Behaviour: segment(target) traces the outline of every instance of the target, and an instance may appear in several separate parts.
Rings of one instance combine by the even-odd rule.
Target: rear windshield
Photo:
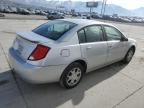
[[[71,29],[75,26],[76,26],[76,24],[71,22],[58,20],[54,20],[56,21],[51,21],[47,23],[43,24],[35,29],[31,31],[42,36],[46,37],[47,38],[51,38],[49,39],[55,40],[59,39],[62,35]]]

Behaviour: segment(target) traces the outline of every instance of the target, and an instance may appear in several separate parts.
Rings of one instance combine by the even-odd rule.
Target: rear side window
[[[40,26],[33,30],[32,31],[37,34],[38,34],[47,38],[49,38],[53,40],[57,40],[58,39],[65,33],[71,29],[76,26],[76,24],[71,22],[58,20],[54,20],[56,21],[51,21]]]
[[[79,39],[79,43],[85,43],[86,39],[85,38],[85,33],[83,29],[79,31],[78,34]]]
[[[102,31],[101,26],[91,26],[87,27],[83,30],[85,30],[86,38],[87,42],[96,42],[104,40],[103,39],[103,35]]]
[[[103,32],[101,26],[95,25],[97,26],[92,26],[84,27],[86,28],[79,30],[81,31],[78,31],[79,42],[82,43],[88,42],[86,43],[92,42],[96,42],[103,41]]]

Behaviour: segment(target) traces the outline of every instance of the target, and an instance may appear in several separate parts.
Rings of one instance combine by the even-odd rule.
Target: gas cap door
[[[68,49],[62,49],[60,55],[63,57],[69,57],[70,55],[70,50]]]

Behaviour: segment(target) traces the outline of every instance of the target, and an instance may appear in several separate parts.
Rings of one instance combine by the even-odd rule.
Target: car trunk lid
[[[53,43],[53,41],[49,39],[39,35],[32,32],[21,32],[17,33],[17,36],[15,40],[14,39],[13,47],[16,52],[17,52],[18,56],[19,56],[24,60],[26,61],[31,54],[34,49],[35,49],[38,44],[41,44],[47,46],[47,43]]]

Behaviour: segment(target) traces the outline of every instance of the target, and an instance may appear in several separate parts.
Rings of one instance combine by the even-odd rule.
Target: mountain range
[[[81,1],[77,1],[65,0],[67,1],[53,0],[47,1],[47,0],[0,0],[0,5],[1,3],[1,1],[5,2],[7,1],[7,3],[14,2],[12,3],[17,3],[25,5],[35,6],[37,7],[39,6],[47,8],[51,8],[55,9],[61,7],[63,7],[64,10],[66,10],[70,11],[71,9],[75,9],[76,12],[88,12],[89,10],[90,9],[86,7],[86,3]],[[135,16],[144,17],[144,7],[141,7],[137,9],[131,10],[126,9],[120,6],[113,4],[107,4],[105,10],[105,14],[110,15],[117,14],[121,16]],[[91,11],[99,13],[101,12],[102,2],[100,1],[98,1],[98,6],[97,8],[93,8],[93,10]]]

